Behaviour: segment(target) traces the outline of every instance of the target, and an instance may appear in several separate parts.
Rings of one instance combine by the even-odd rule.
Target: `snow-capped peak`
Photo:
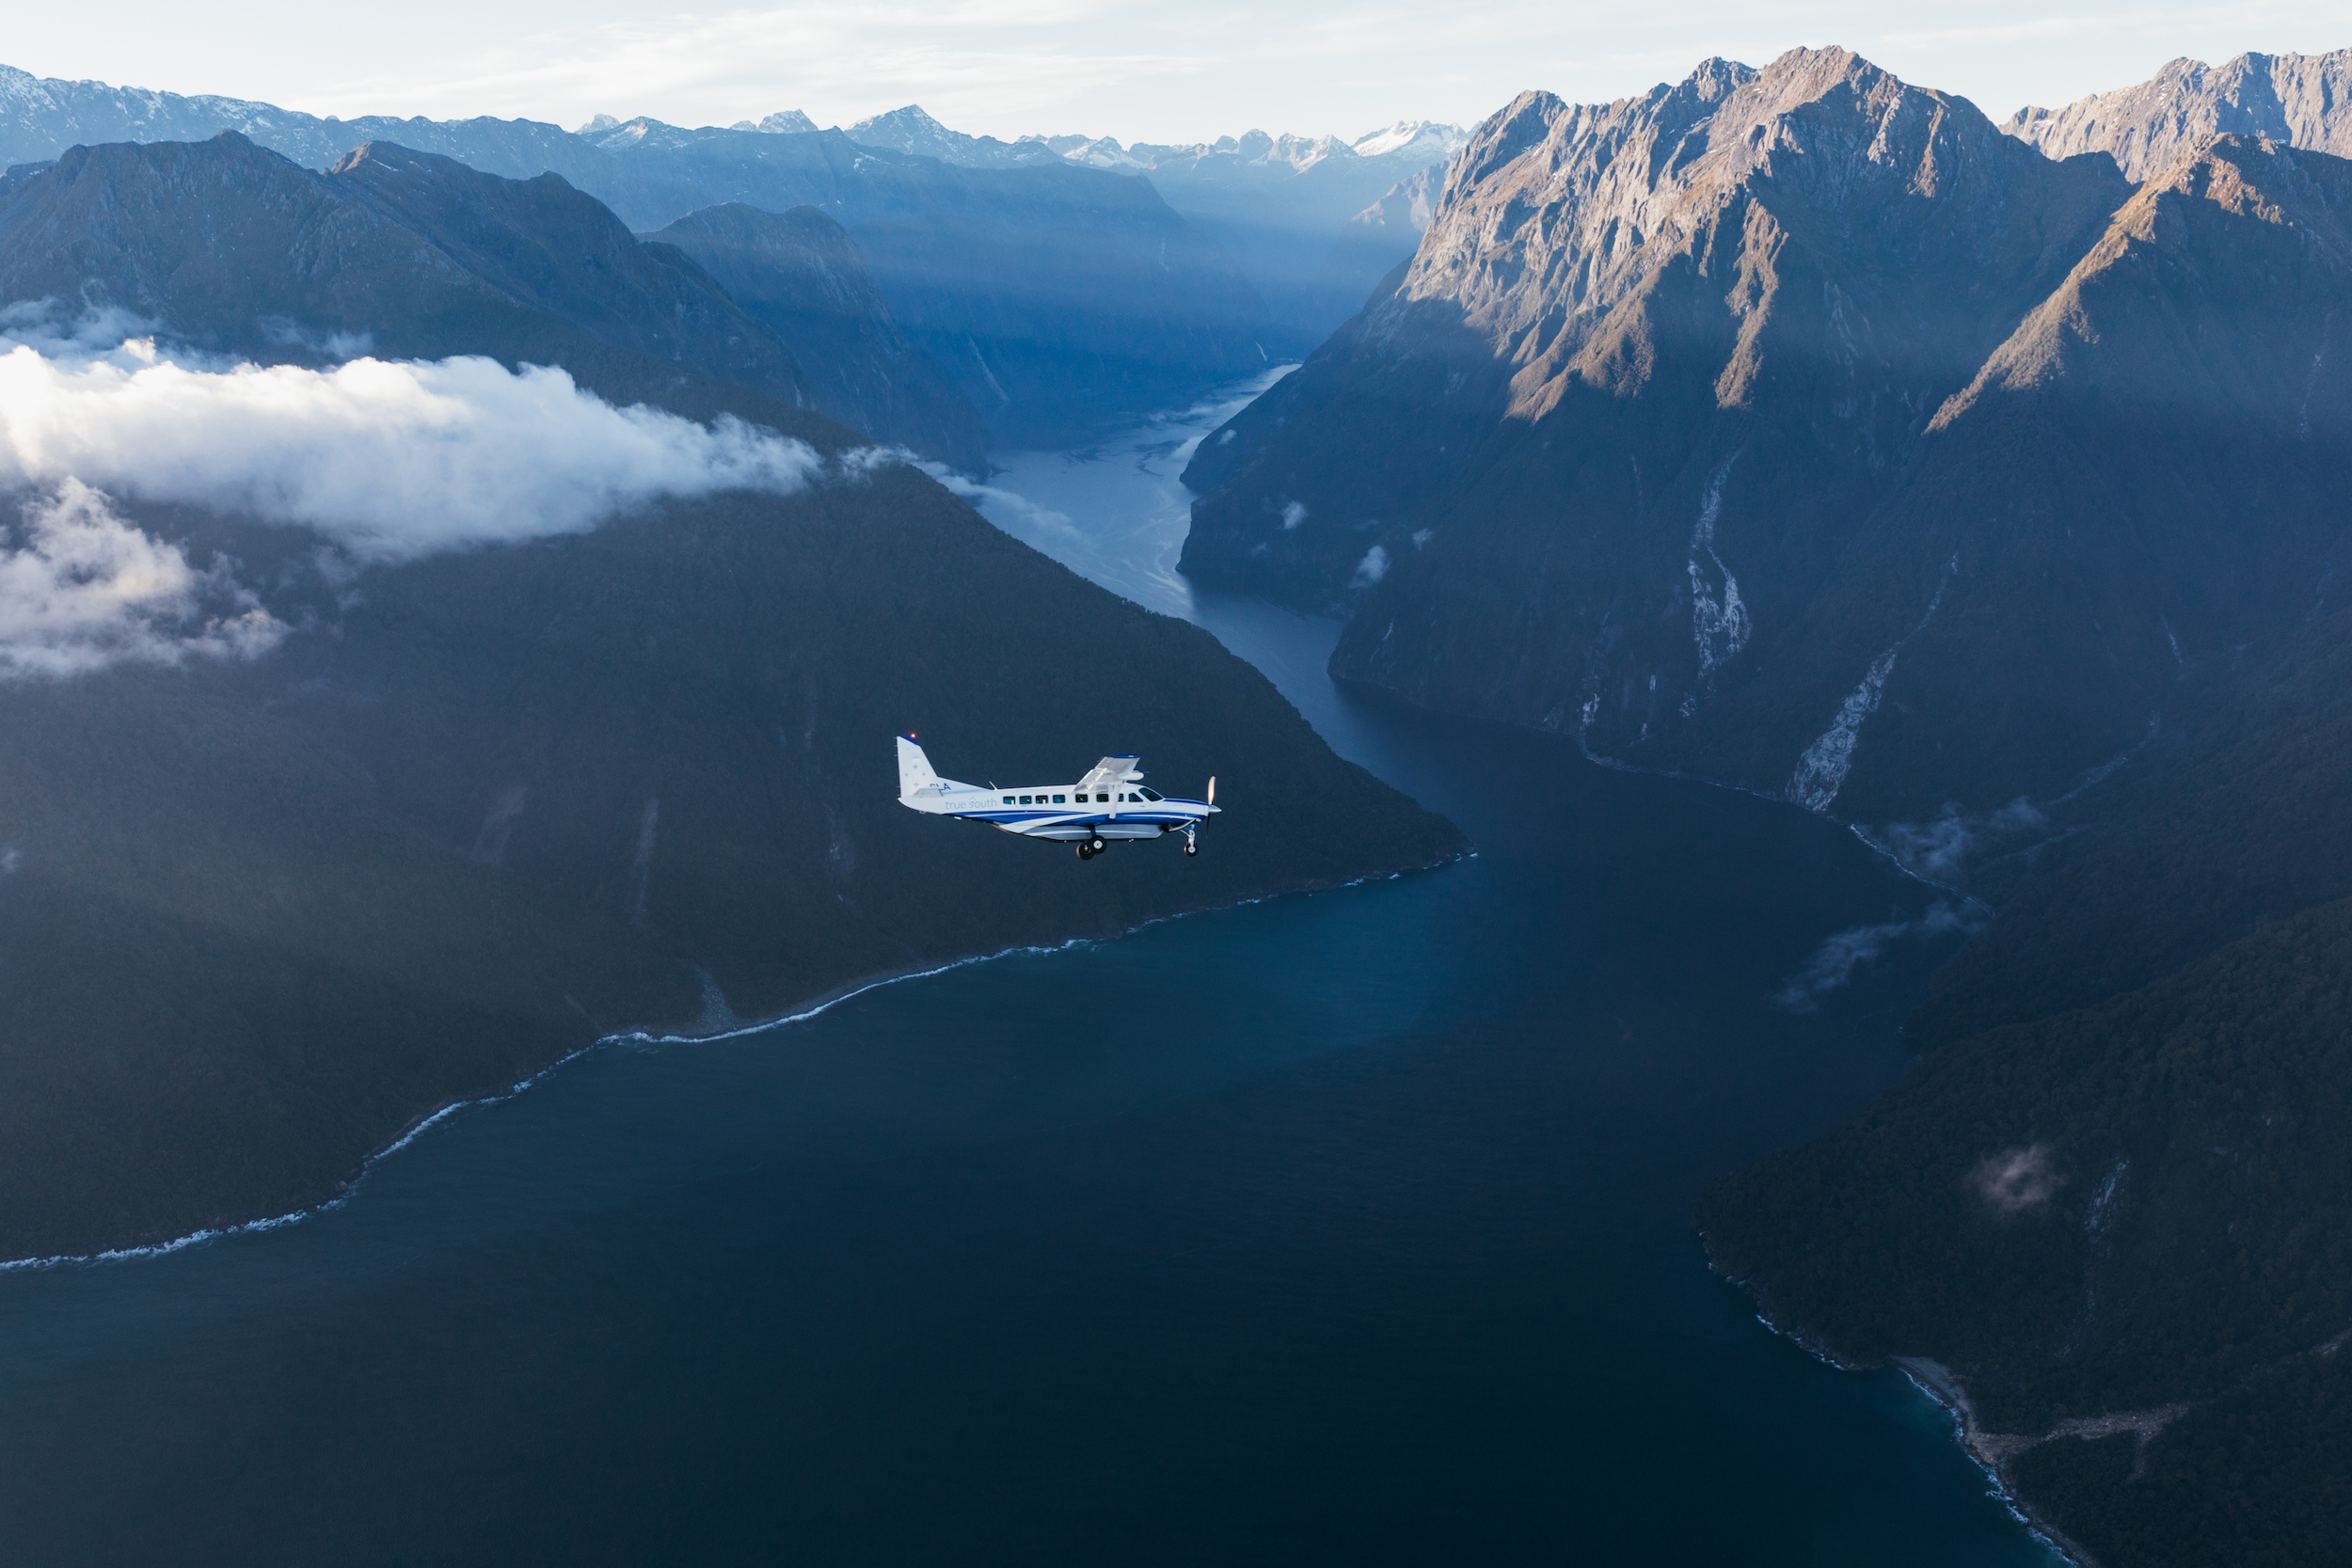
[[[1359,156],[1376,157],[1403,151],[1424,152],[1433,160],[1450,155],[1468,140],[1468,132],[1460,126],[1422,120],[1399,120],[1390,127],[1367,134],[1351,145]]]

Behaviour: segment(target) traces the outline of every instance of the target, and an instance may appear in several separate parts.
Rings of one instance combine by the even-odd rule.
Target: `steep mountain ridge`
[[[2211,136],[2226,134],[2264,138],[2309,150],[2352,157],[2352,117],[2344,106],[2352,88],[2352,49],[2319,55],[2241,55],[2216,68],[2186,58],[2176,59],[2147,83],[2082,99],[2057,110],[2027,106],[2004,122],[2001,129],[2059,158],[2090,151],[2107,151],[2134,182],[2159,177]]]
[[[523,303],[562,317],[604,341],[673,361],[798,404],[818,404],[805,372],[791,351],[683,252],[641,241],[603,204],[550,173],[521,182],[479,172],[461,163],[380,142],[358,148],[326,170],[327,182],[427,238],[463,269]]]
[[[1995,743],[1983,767],[1959,754],[1881,768],[1862,721],[1945,653],[1911,646],[1922,624],[1972,624],[1996,590],[1887,513],[1918,481],[1932,420],[2096,241],[2131,190],[2104,156],[2051,163],[2001,135],[1965,102],[1909,86],[1843,51],[1798,51],[1761,71],[1718,60],[1642,98],[1585,108],[1529,93],[1486,124],[1451,167],[1438,216],[1393,292],[1202,448],[1186,483],[1201,491],[1184,566],[1198,576],[1355,610],[1333,667],[1432,705],[1581,733],[1593,750],[1650,766],[1697,770],[1827,805],[1852,777],[1860,814],[1932,813],[1943,800],[2053,792],[2145,725],[2130,702],[2054,750]]]
[[[1440,163],[1425,168],[1395,185],[1351,218],[1302,291],[1317,302],[1314,307],[1337,322],[1343,322],[1366,307],[1388,274],[1409,261],[1434,217],[1443,187],[1445,166]]]
[[[389,357],[437,358],[483,352],[508,363],[561,364],[610,402],[649,402],[700,418],[728,400],[721,382],[785,409],[810,402],[793,356],[680,254],[640,245],[606,209],[549,175],[516,182],[398,148],[373,145],[328,174],[314,173],[229,131],[204,143],[115,144],[71,150],[50,168],[0,193],[0,299],[120,308],[196,348],[267,363],[328,364],[363,348]]]

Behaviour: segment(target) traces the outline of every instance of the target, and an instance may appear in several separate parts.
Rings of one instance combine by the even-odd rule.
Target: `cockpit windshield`
[[[1164,799],[1160,794],[1147,787],[1139,787],[1137,792],[1145,801],[1159,801]]]

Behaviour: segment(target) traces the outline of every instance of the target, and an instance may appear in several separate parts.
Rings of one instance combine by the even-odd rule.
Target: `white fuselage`
[[[902,803],[914,810],[991,823],[1005,832],[1034,837],[1057,840],[1154,838],[1200,822],[1216,809],[1201,801],[1158,797],[1128,782],[1082,791],[1074,785],[983,788],[943,779],[936,785],[901,798]]]
[[[1175,832],[1184,834],[1186,854],[1192,854],[1199,827],[1219,809],[1208,801],[1165,798],[1140,784],[1142,775],[1133,755],[1105,756],[1075,783],[1043,786],[980,787],[939,776],[912,735],[897,739],[900,803],[914,811],[988,823],[1016,835],[1077,843],[1081,859],[1090,858],[1105,840],[1157,838]],[[1216,781],[1211,779],[1208,793],[1213,801]]]

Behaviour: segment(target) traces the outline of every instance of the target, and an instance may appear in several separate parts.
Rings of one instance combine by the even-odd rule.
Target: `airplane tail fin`
[[[940,792],[942,781],[930,763],[923,750],[911,736],[901,736],[896,740],[899,783],[899,797],[902,801],[909,801],[919,793],[927,790],[935,796]]]

